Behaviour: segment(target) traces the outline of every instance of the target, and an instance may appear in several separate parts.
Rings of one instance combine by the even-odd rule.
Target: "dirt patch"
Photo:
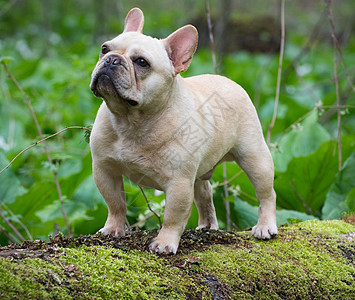
[[[56,235],[54,238],[50,237],[50,241],[25,241],[22,245],[15,244],[4,247],[0,247],[0,257],[11,257],[15,259],[28,258],[44,258],[51,254],[55,253],[62,248],[76,248],[83,245],[90,246],[109,246],[126,251],[132,250],[149,251],[149,245],[152,239],[157,236],[157,230],[150,231],[135,231],[128,234],[123,237],[115,238],[111,236],[105,236],[101,234],[81,236],[77,238],[69,238],[65,237],[61,234]],[[234,231],[206,230],[199,230],[189,229],[184,232],[182,236],[177,254],[185,254],[194,251],[203,251],[211,245],[220,244],[228,244],[239,245],[242,247],[252,246],[247,236],[243,238]]]

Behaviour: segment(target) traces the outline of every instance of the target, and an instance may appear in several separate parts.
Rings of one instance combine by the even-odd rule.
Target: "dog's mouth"
[[[138,105],[138,101],[130,98],[120,93],[120,89],[106,72],[101,72],[97,74],[96,74],[92,81],[90,85],[90,87],[92,91],[96,97],[103,98],[105,99],[105,96],[110,96],[114,95],[116,97],[121,99],[126,103],[131,106],[136,106]]]

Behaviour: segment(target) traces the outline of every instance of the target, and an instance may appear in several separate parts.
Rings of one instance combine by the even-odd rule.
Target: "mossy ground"
[[[147,231],[137,232],[120,239],[98,236],[86,236],[71,240],[58,235],[48,243],[42,242],[27,242],[22,245],[0,248],[0,299],[141,299],[308,299],[354,299],[355,291],[355,238],[351,232],[355,232],[355,225],[339,221],[309,221],[281,228],[278,237],[270,241],[259,241],[250,237],[250,232],[199,231],[189,230],[184,233],[177,256],[162,256],[150,254],[147,247],[150,240],[157,233]]]

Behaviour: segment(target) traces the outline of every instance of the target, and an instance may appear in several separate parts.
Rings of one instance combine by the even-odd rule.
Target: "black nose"
[[[121,64],[121,58],[120,58],[116,56],[112,55],[110,56],[105,59],[104,66],[109,68],[117,66]]]

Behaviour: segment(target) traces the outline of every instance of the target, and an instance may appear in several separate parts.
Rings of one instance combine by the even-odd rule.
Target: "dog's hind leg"
[[[214,206],[213,201],[213,192],[212,187],[209,181],[205,180],[197,179],[195,182],[194,189],[195,203],[198,209],[199,217],[198,225],[197,229],[207,228],[208,229],[218,229],[218,224],[217,220]]]
[[[242,145],[239,145],[231,151],[235,157],[237,164],[243,169],[254,186],[259,204],[259,215],[257,225],[253,227],[251,235],[259,239],[269,239],[277,234],[276,215],[276,195],[273,187],[274,173],[274,166],[270,152],[263,138],[261,137],[257,139],[258,135],[252,135],[253,141],[250,140]]]

